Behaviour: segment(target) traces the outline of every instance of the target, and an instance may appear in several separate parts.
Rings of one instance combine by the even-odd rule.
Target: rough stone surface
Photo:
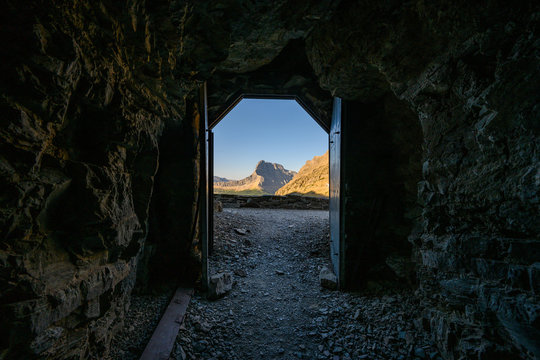
[[[0,283],[0,352],[8,358],[102,358],[108,352],[111,339],[121,326],[136,276],[141,289],[159,281],[182,281],[195,285],[200,277],[201,162],[199,155],[204,144],[197,90],[204,80],[208,82],[208,114],[213,120],[242,93],[298,96],[324,126],[330,120],[332,95],[342,97],[349,112],[343,114],[349,130],[342,134],[346,150],[343,194],[350,286],[377,288],[393,283],[416,284],[425,310],[423,323],[444,358],[540,358],[538,261],[540,197],[539,123],[540,113],[539,6],[537,2],[353,1],[306,1],[294,6],[284,0],[270,2],[235,1],[88,1],[26,2],[7,0],[1,3],[0,132]],[[410,269],[410,253],[417,269]]]

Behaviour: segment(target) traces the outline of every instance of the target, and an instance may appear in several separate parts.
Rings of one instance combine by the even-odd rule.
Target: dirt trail
[[[239,334],[232,345],[233,353],[244,359],[272,359],[299,351],[308,354],[318,352],[317,345],[311,339],[316,334],[311,311],[320,307],[324,300],[318,282],[318,274],[321,266],[329,265],[327,245],[328,241],[328,211],[270,210],[232,210],[226,209],[218,224],[217,240],[221,240],[210,263],[211,269],[216,272],[229,269],[236,273],[237,284],[229,298],[209,304],[226,313],[232,311],[235,328]],[[246,236],[236,236],[234,229],[237,225],[250,231]],[[238,239],[236,244],[230,242]],[[246,277],[239,277],[244,273]]]
[[[179,359],[436,359],[440,356],[414,328],[415,319],[419,316],[413,294],[406,292],[377,297],[329,291],[320,287],[318,277],[320,267],[329,265],[328,211],[318,211],[252,209],[227,209],[216,215],[215,251],[210,260],[211,273],[226,271],[233,273],[236,282],[231,292],[225,297],[216,301],[209,301],[198,294],[194,297],[187,313],[185,323],[179,334],[172,357]],[[239,234],[235,229],[246,229],[246,235]]]

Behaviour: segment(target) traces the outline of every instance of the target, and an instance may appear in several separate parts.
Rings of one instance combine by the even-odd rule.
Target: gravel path
[[[226,209],[221,213],[216,213],[215,250],[210,259],[211,274],[226,271],[234,273],[235,285],[228,295],[218,301],[209,301],[200,295],[195,295],[188,309],[185,321],[180,331],[172,358],[181,359],[428,359],[440,359],[439,355],[422,334],[414,329],[422,325],[418,320],[420,316],[414,294],[408,291],[382,296],[369,296],[325,290],[320,287],[318,277],[320,267],[329,265],[328,211],[314,211],[262,209]]]
[[[172,296],[172,291],[166,291],[158,295],[132,295],[129,308],[124,321],[124,327],[113,339],[109,356],[103,360],[134,360],[138,359],[144,350],[168,304]]]

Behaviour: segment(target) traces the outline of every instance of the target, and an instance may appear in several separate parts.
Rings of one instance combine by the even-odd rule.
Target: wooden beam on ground
[[[184,319],[186,311],[193,293],[193,289],[182,288],[178,288],[154,332],[139,360],[167,360],[172,352],[179,329]]]

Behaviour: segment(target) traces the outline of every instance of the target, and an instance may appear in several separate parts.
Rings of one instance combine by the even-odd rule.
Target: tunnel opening
[[[292,261],[296,258],[305,259],[317,256],[330,262],[330,250],[328,221],[329,179],[328,133],[293,99],[269,99],[251,98],[241,100],[211,128],[210,164],[213,205],[209,207],[209,260],[210,292],[215,290],[214,282],[224,271],[234,275],[240,287],[249,288],[250,272],[256,272],[263,277],[254,282],[272,284],[273,280],[267,278],[268,271],[258,271],[254,269],[264,261],[273,263],[274,272],[281,275],[298,273],[300,266]],[[301,235],[307,236],[303,251],[295,248]],[[273,257],[262,257],[257,254],[275,252]],[[321,265],[314,271],[330,267],[329,263]],[[276,264],[277,259],[289,260]],[[272,243],[266,243],[269,237]]]
[[[280,216],[270,210],[269,222],[257,224],[257,212],[269,210],[257,208],[241,213],[242,208],[225,210],[216,220],[214,238],[229,236],[229,246],[241,250],[237,253],[231,252],[226,262],[223,256],[209,257],[209,277],[222,271],[231,271],[238,282],[226,296],[215,297],[210,285],[209,298],[200,293],[196,295],[187,311],[186,326],[177,339],[175,351],[205,358],[328,358],[351,359],[362,358],[369,354],[395,352],[394,357],[437,353],[430,340],[420,338],[411,319],[419,317],[414,295],[414,256],[409,238],[418,229],[419,206],[416,200],[416,185],[421,176],[421,156],[422,134],[416,115],[392,94],[388,93],[372,101],[334,99],[328,135],[330,172],[332,154],[338,159],[333,169],[340,175],[336,178],[337,188],[329,188],[330,197],[335,192],[336,225],[339,232],[338,262],[331,263],[332,248],[325,242],[326,264],[336,272],[341,271],[342,290],[362,290],[361,292],[333,291],[320,286],[319,268],[312,261],[310,252],[293,248],[290,261],[281,253],[284,243],[279,240],[291,233],[298,243],[311,244],[314,254],[318,250],[313,241],[307,243],[291,215]],[[372,327],[379,328],[375,337],[386,337],[376,341],[376,349],[365,337],[352,334],[371,331]],[[312,221],[310,233],[316,236],[327,231]],[[268,240],[269,247],[259,246],[258,236]],[[254,255],[261,261],[252,263],[243,259]],[[214,255],[223,249],[214,247]],[[233,267],[241,262],[248,266]],[[219,136],[207,132],[207,137]],[[218,276],[217,282],[227,282]],[[309,259],[295,260],[302,256]],[[406,344],[414,342],[415,347]]]

